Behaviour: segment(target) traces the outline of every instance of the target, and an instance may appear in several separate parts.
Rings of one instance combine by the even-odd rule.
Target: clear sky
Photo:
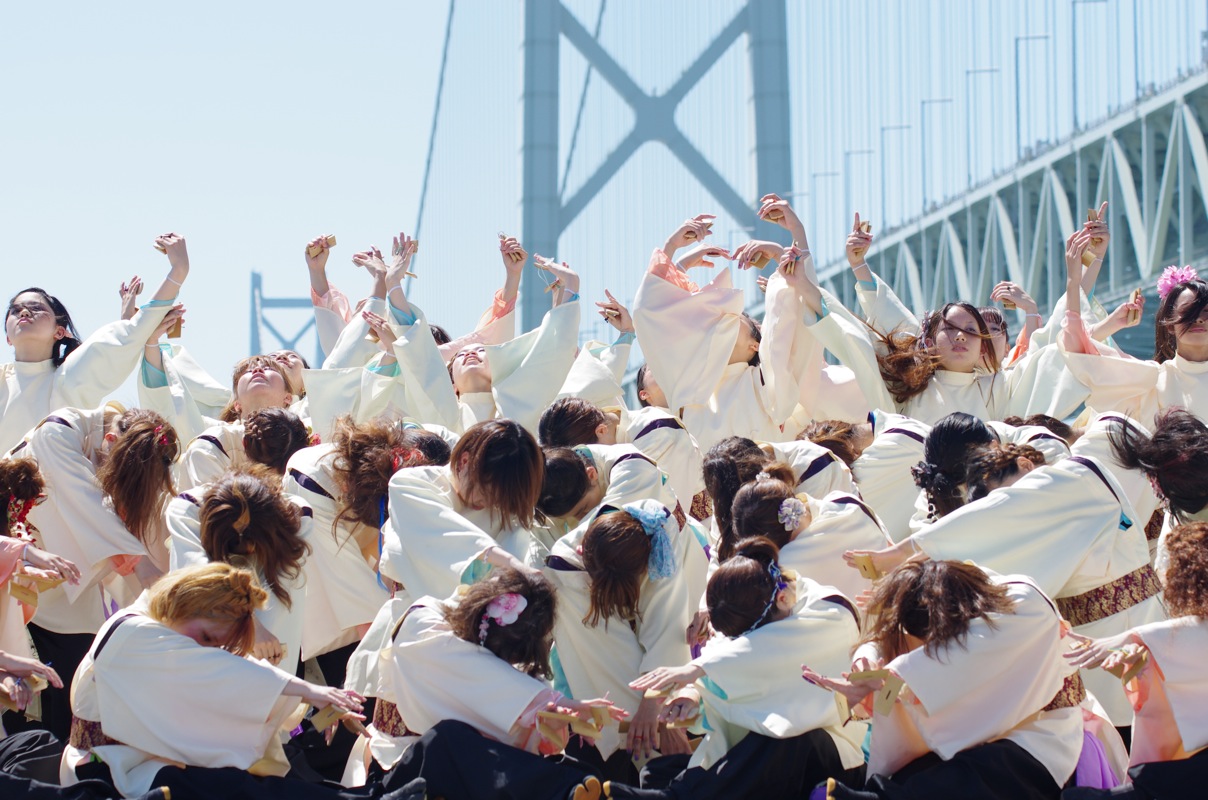
[[[0,4],[0,98],[0,271],[6,296],[29,284],[41,285],[64,300],[85,334],[118,314],[118,283],[136,272],[153,286],[167,266],[150,244],[154,235],[172,229],[186,235],[194,268],[182,299],[189,308],[184,344],[220,379],[248,349],[249,272],[262,270],[268,296],[303,296],[308,282],[301,253],[308,238],[328,232],[340,237],[328,274],[356,298],[368,285],[347,260],[352,252],[415,224],[448,3],[432,1],[154,3],[143,0],[105,4],[76,2]],[[1085,124],[1131,102],[1137,82],[1162,84],[1203,61],[1198,38],[1205,25],[1205,4],[1188,0],[1082,2],[959,0],[788,0],[794,156],[792,184],[802,216],[818,223],[810,242],[821,262],[840,255],[849,204],[870,211],[880,231],[916,216],[920,207],[920,100],[948,99],[928,108],[929,199],[942,200],[985,178],[1016,161],[1014,51],[1021,46],[1020,127],[1024,141],[1063,139],[1072,125],[1073,64],[1078,63],[1079,110]],[[517,0],[458,0],[449,71],[413,300],[455,333],[472,324],[501,280],[494,232],[519,232],[522,3]],[[630,300],[649,253],[682,218],[718,208],[682,166],[656,145],[647,145],[564,235],[558,254],[582,270],[586,301],[608,289]],[[610,0],[601,19],[600,40],[645,91],[665,90],[742,4],[734,0]],[[753,197],[746,43],[730,49],[676,113],[680,126],[740,192]],[[592,79],[565,191],[574,192],[628,129],[632,116],[597,75]],[[567,151],[586,71],[583,58],[564,44],[560,146]],[[563,0],[589,31],[595,28],[601,0]],[[716,241],[733,248],[748,235],[720,214]],[[302,313],[275,318],[279,328],[304,323]],[[1070,48],[1075,17],[1081,50],[1075,63]],[[881,126],[912,126],[882,134]]]

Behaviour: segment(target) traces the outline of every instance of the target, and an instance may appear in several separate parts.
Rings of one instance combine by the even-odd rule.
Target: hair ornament
[[[157,437],[157,445],[162,446],[167,446],[169,443],[169,439],[167,434],[165,431],[165,425],[156,425],[153,432]]]
[[[750,634],[762,624],[775,605],[780,592],[786,589],[788,585],[780,565],[773,561],[768,564],[767,571],[772,580],[773,588],[770,600],[754,623],[742,635]]]
[[[772,480],[775,478],[765,470],[758,473],[755,479],[756,482],[760,482]]]
[[[38,531],[27,522],[27,516],[34,506],[41,504],[46,498],[46,493],[41,493],[37,496],[26,500],[19,499],[14,495],[10,495],[7,508],[7,516],[9,528],[8,535],[14,538],[27,538]]]
[[[505,593],[494,598],[488,605],[482,617],[479,627],[479,644],[484,646],[488,634],[490,621],[494,620],[498,627],[506,627],[516,622],[519,616],[527,608],[527,598],[517,593]]]
[[[670,511],[660,503],[652,500],[643,500],[637,503],[626,504],[621,508],[639,522],[651,541],[651,550],[648,562],[648,576],[652,581],[671,577],[677,572],[678,566],[672,546],[670,535],[677,530],[671,527],[675,523]]]
[[[787,532],[795,531],[799,524],[806,510],[806,506],[801,500],[796,497],[791,497],[782,501],[778,510],[778,520],[784,527]]]
[[[1182,283],[1198,280],[1198,272],[1189,265],[1181,267],[1171,265],[1164,269],[1156,284],[1159,298],[1163,298],[1178,285]]]
[[[401,468],[408,465],[416,460],[416,451],[412,449],[404,447],[396,447],[392,449],[392,463],[393,471],[397,471]]]
[[[307,440],[309,446],[316,446],[322,443],[320,434],[316,433],[309,433]]]

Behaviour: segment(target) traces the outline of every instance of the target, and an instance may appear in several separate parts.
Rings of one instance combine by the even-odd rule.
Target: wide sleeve
[[[644,276],[636,294],[632,313],[639,342],[659,344],[642,350],[649,366],[667,397],[673,411],[687,406],[707,404],[721,379],[739,334],[740,316],[743,310],[743,292],[732,287],[729,271],[723,270],[705,288],[694,292],[659,275],[660,266],[665,271],[670,263],[663,251],[657,249],[652,256],[651,267]]]
[[[1162,367],[1156,362],[1102,354],[1098,355],[1064,351],[1065,359],[1072,374],[1089,389],[1087,404],[1099,411],[1115,411],[1127,414],[1141,420],[1150,420],[1158,409],[1156,389]]]
[[[174,571],[182,568],[207,564],[209,560],[201,541],[200,504],[201,500],[193,494],[185,493],[175,498],[168,503],[165,513],[169,537],[170,570]]]
[[[322,365],[323,369],[338,369],[364,366],[380,352],[377,342],[367,337],[370,330],[368,324],[360,314],[352,316],[341,328],[331,348],[324,347],[327,356]],[[364,310],[386,317],[386,302],[382,298],[372,297],[365,302]]]
[[[351,319],[353,313],[351,305],[346,295],[332,284],[328,283],[329,289],[327,293],[321,296],[311,288],[311,298],[316,328],[321,348],[325,354],[331,354],[341,332]]]
[[[647,407],[633,414],[628,429],[632,444],[653,461],[667,474],[668,482],[686,512],[693,506],[695,497],[705,490],[702,469],[702,456],[695,440],[678,419],[664,409]]]
[[[442,359],[446,364],[459,351],[468,345],[475,344],[491,345],[500,344],[515,338],[515,299],[509,302],[502,299],[502,290],[498,290],[492,304],[481,316],[474,330],[438,347]]]
[[[180,479],[181,488],[188,490],[202,485],[216,482],[233,465],[233,455],[227,449],[229,442],[224,442],[221,433],[221,428],[211,428],[191,441],[183,453],[181,462]]]
[[[1135,632],[1142,640],[1162,673],[1164,690],[1169,702],[1185,751],[1191,753],[1208,745],[1208,683],[1204,679],[1204,663],[1208,653],[1208,623],[1197,617],[1182,617],[1175,619],[1152,623],[1138,627]]]
[[[896,409],[897,405],[889,392],[881,375],[872,333],[866,324],[858,319],[833,295],[822,288],[823,301],[827,312],[816,322],[807,327],[810,331],[826,349],[844,366],[851,370],[861,393],[869,405],[866,409],[853,410],[853,412],[866,414],[873,409]]]
[[[83,408],[91,408],[101,404],[105,397],[118,389],[140,363],[145,343],[171,308],[171,302],[160,305],[149,304],[139,309],[131,319],[106,324],[84,340],[79,347],[68,356],[56,371],[56,401],[62,405]]]
[[[777,272],[769,278],[765,295],[765,313],[762,326],[759,352],[765,386],[765,397],[770,401],[769,416],[778,424],[783,424],[793,413],[800,399],[800,385],[808,369],[819,369],[822,350],[820,343],[805,331],[802,321],[802,313],[795,289],[788,285],[782,275]],[[809,266],[798,268],[813,269]]]
[[[688,567],[694,562],[689,548],[700,547],[690,530],[682,529],[671,539],[676,552],[678,568],[670,577],[657,580],[647,578],[642,588],[638,607],[640,616],[637,631],[638,641],[642,651],[639,673],[643,674],[661,666],[676,666],[686,663],[691,656],[686,640],[686,631],[696,610],[699,597],[691,597]]]
[[[106,562],[113,556],[146,556],[146,548],[125,526],[113,511],[96,479],[94,465],[84,455],[85,434],[66,422],[61,412],[52,416],[34,431],[29,441],[29,451],[36,459],[47,486],[48,500],[31,511],[30,518],[40,532],[42,548],[75,563],[83,575],[78,585],[66,583],[62,586],[72,602],[109,571]]]
[[[856,293],[865,321],[876,330],[886,334],[899,330],[905,331],[913,334],[921,330],[920,321],[916,316],[881,278],[871,272],[875,285],[874,289],[860,281],[856,281]]]
[[[170,422],[182,440],[189,441],[218,424],[221,413],[231,397],[230,388],[218,382],[181,346],[161,346],[164,381],[163,385],[152,386],[140,376],[138,383],[139,406],[154,410]]]
[[[442,425],[453,430],[461,431],[460,410],[447,365],[448,361],[442,355],[433,338],[424,313],[413,303],[411,307],[416,319],[412,325],[400,325],[391,317],[391,323],[397,336],[394,346],[394,352],[400,366],[410,412],[412,416],[423,421]]]
[[[623,405],[623,394],[622,383],[631,345],[628,341],[623,340],[609,346],[597,341],[586,342],[580,349],[558,393],[558,397],[576,397],[584,399],[600,407],[617,406]]]
[[[388,523],[383,527],[383,547],[380,570],[385,575],[402,584],[411,596],[429,595],[447,597],[460,585],[463,575],[482,551],[496,543],[495,539],[454,509],[452,503],[452,490],[439,484],[441,468],[412,468],[399,470],[389,483]]]
[[[559,305],[548,312],[538,328],[506,343],[486,348],[492,374],[492,391],[499,416],[516,421],[530,431],[536,432],[541,414],[555,398],[575,359],[580,318],[580,303],[576,300]]]

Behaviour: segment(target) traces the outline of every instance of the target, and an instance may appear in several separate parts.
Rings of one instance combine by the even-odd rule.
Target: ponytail
[[[718,562],[722,563],[735,556],[739,541],[748,541],[753,537],[766,538],[767,542],[779,548],[785,546],[791,539],[793,531],[787,529],[781,520],[780,508],[785,501],[795,497],[793,489],[795,478],[794,470],[787,464],[777,462],[765,466],[754,481],[745,484],[736,494],[731,508],[731,524],[726,533],[721,536],[718,546]]]
[[[299,536],[301,516],[299,508],[289,501],[274,487],[249,474],[229,473],[213,486],[203,501],[200,514],[202,546],[211,562],[224,562],[256,569],[261,574],[268,589],[288,608],[293,604],[285,584],[298,578],[310,548]]]
[[[167,500],[175,494],[171,472],[172,465],[181,452],[176,430],[156,412],[145,409],[130,409],[116,418],[117,438],[110,447],[107,458],[95,475],[103,491],[113,503],[114,510],[130,532],[149,548],[154,542]]]
[[[647,573],[652,547],[650,538],[639,521],[625,510],[600,513],[591,523],[582,541],[582,559],[590,582],[590,607],[582,623],[594,628],[603,620],[606,628],[609,618],[616,617],[631,623],[640,619],[639,605],[642,585]]]
[[[253,461],[264,465],[279,475],[284,475],[287,463],[294,453],[309,445],[310,433],[298,415],[287,409],[279,407],[260,409],[246,419],[243,442],[246,455]]]
[[[740,636],[770,621],[771,611],[781,587],[780,569],[778,564],[779,548],[770,540],[764,537],[750,537],[735,544],[733,556],[720,565],[708,582],[705,599],[710,615],[710,625],[719,632],[731,638]]]
[[[1182,520],[1208,507],[1208,427],[1197,417],[1185,409],[1173,408],[1159,415],[1152,438],[1132,425],[1124,423],[1113,426],[1108,435],[1115,458],[1124,468],[1143,471],[1152,481],[1168,504],[1170,511]]]
[[[980,499],[1012,477],[1020,472],[1018,460],[1023,457],[1035,466],[1044,466],[1045,458],[1041,452],[1030,446],[1011,443],[1004,444],[995,442],[975,450],[969,460],[966,478],[967,492],[970,502]]]

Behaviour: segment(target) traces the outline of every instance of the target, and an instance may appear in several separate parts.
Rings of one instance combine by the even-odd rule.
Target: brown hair
[[[264,607],[268,596],[251,571],[219,562],[175,570],[159,580],[149,589],[149,616],[168,626],[198,618],[228,623],[231,633],[222,648],[236,655],[245,656],[250,652],[255,641],[254,611]]]
[[[493,521],[501,527],[514,524],[519,527],[530,528],[534,525],[535,510],[542,486],[544,470],[543,454],[534,437],[517,422],[505,419],[481,422],[468,429],[453,448],[450,460],[453,472],[460,472],[462,459],[466,458],[471,482],[482,491]]]
[[[310,435],[306,426],[297,415],[285,408],[273,407],[257,411],[246,419],[243,443],[246,455],[253,461],[266,466],[280,475],[284,475],[287,463],[293,454],[309,445]]]
[[[572,447],[547,447],[544,451],[544,475],[540,494],[536,507],[541,513],[551,517],[560,517],[570,512],[583,498],[590,486],[590,480],[586,468],[591,462]]]
[[[1061,420],[1045,414],[1037,413],[1024,418],[1019,416],[1008,416],[1003,418],[1002,422],[1013,427],[1033,426],[1042,427],[1062,439],[1069,445],[1073,445],[1082,435],[1082,431],[1075,428]]]
[[[341,489],[340,508],[333,523],[332,534],[340,523],[355,524],[360,523],[376,529],[382,525],[382,500],[386,497],[390,480],[399,469],[415,466],[448,464],[450,447],[439,436],[419,428],[407,428],[383,419],[373,419],[357,425],[351,416],[343,416],[335,421],[333,441],[335,457],[332,464],[332,472]]]
[[[1164,583],[1164,598],[1172,617],[1194,616],[1208,617],[1208,523],[1198,521],[1177,525],[1167,534],[1165,546],[1169,557]]]
[[[869,326],[875,337],[883,346],[884,352],[878,352],[877,359],[881,376],[896,403],[901,404],[924,391],[940,365],[940,359],[931,348],[930,343],[934,341],[942,325],[946,324],[946,314],[954,308],[960,308],[969,313],[977,325],[979,333],[970,335],[981,340],[981,357],[997,373],[998,363],[986,322],[976,307],[964,302],[946,303],[939,311],[928,313],[923,322],[921,335],[900,329],[884,334]]]
[[[299,536],[301,516],[300,509],[281,494],[278,487],[272,486],[247,473],[228,473],[211,487],[202,504],[200,512],[201,543],[210,562],[221,561],[255,568],[274,595],[288,608],[292,606],[292,599],[284,584],[298,578],[310,548]]]
[[[112,501],[115,512],[129,531],[145,545],[151,545],[168,500],[175,494],[171,471],[172,464],[180,454],[180,445],[176,431],[163,417],[151,410],[135,408],[116,416],[117,439],[111,444],[106,459],[95,474],[104,494]]]
[[[861,643],[873,642],[886,662],[908,651],[905,635],[910,635],[923,640],[925,653],[933,658],[956,642],[963,647],[972,621],[982,617],[992,628],[996,626],[990,614],[1011,614],[1016,612],[1005,586],[994,584],[979,567],[954,561],[912,561],[904,563],[875,585],[867,610],[869,624]]]
[[[975,450],[969,459],[965,481],[970,502],[980,499],[1007,480],[1020,472],[1018,458],[1025,458],[1035,466],[1045,466],[1045,457],[1041,452],[1028,445],[995,442]]]
[[[859,437],[859,430],[856,424],[838,420],[818,420],[810,423],[796,438],[797,440],[808,441],[828,449],[850,467],[860,455],[856,444]]]
[[[1176,328],[1193,325],[1203,308],[1208,305],[1208,282],[1198,279],[1178,283],[1160,300],[1155,319],[1155,349],[1154,360],[1160,363],[1173,359],[1177,352]],[[1194,299],[1176,319],[1175,308],[1183,291],[1189,289],[1194,293]]]
[[[1158,415],[1152,438],[1128,423],[1115,426],[1108,433],[1115,459],[1125,468],[1140,470],[1152,479],[1176,517],[1201,511],[1208,503],[1208,426],[1186,409],[1172,408]]]
[[[524,572],[508,567],[497,567],[492,569],[488,577],[473,584],[455,605],[442,605],[443,614],[454,634],[465,641],[483,645],[496,656],[533,677],[547,679],[552,677],[549,659],[552,643],[556,609],[556,593],[552,584],[540,573]],[[493,620],[488,620],[485,640],[480,640],[482,623],[490,602],[508,592],[524,596],[527,604],[513,623],[501,627]]]
[[[765,466],[757,480],[744,485],[736,494],[731,507],[731,524],[728,531],[721,536],[718,545],[718,562],[725,562],[735,554],[739,541],[757,537],[766,538],[779,549],[785,546],[791,539],[792,531],[785,531],[785,525],[778,520],[780,506],[786,500],[795,496],[793,489],[795,475],[792,468],[786,464],[777,462]]]
[[[0,522],[0,535],[12,535],[11,526],[13,521],[9,519],[10,503],[15,502],[24,504],[34,501],[43,494],[45,486],[36,461],[30,458],[10,458],[0,461]]]
[[[604,412],[597,405],[578,397],[564,397],[556,400],[542,413],[538,427],[538,439],[544,447],[573,447],[585,444],[593,444],[598,443],[597,428],[607,422]]]
[[[743,635],[757,625],[761,626],[774,620],[775,608],[768,612],[769,604],[774,602],[780,589],[779,582],[772,574],[770,566],[777,563],[779,548],[770,540],[764,537],[751,537],[738,542],[733,556],[721,564],[708,581],[706,596],[710,625],[719,632],[731,638]]]
[[[609,619],[615,616],[629,623],[640,619],[639,607],[642,584],[647,573],[652,544],[640,521],[625,511],[605,508],[590,524],[581,544],[581,551],[585,571],[589,574],[590,592],[590,608],[582,622],[594,628],[603,620],[606,628]]]
[[[1010,345],[1010,330],[1008,321],[1001,309],[995,306],[984,306],[977,309],[988,326],[996,323],[999,327],[1009,347]]]
[[[231,398],[221,412],[219,418],[223,422],[235,422],[239,420],[241,415],[237,408],[236,395],[239,381],[242,376],[257,366],[278,373],[283,379],[287,392],[293,393],[292,387],[288,376],[275,359],[265,355],[256,355],[240,360],[235,366],[232,373],[232,394]]]
[[[737,541],[732,532],[731,512],[734,499],[741,487],[756,477],[772,459],[751,439],[734,436],[722,440],[708,450],[702,463],[702,471],[706,489],[713,502],[714,516],[721,541]]]

